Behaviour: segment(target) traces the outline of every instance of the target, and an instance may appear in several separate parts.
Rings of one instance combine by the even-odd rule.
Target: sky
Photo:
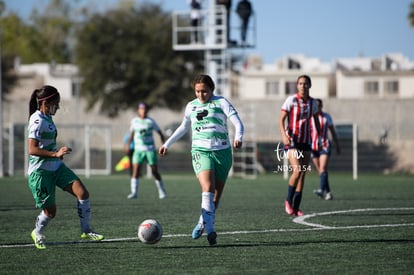
[[[318,58],[324,62],[330,62],[338,58],[363,56],[368,57],[380,57],[388,53],[400,53],[414,61],[414,27],[409,27],[408,16],[410,3],[414,0],[348,0],[344,1],[336,0],[251,0],[256,15],[256,44],[254,49],[245,50],[245,54],[253,54],[261,56],[265,64],[271,64],[284,57],[291,54],[302,54],[307,57]],[[7,9],[16,12],[23,17],[27,17],[34,6],[40,8],[48,3],[48,0],[5,0]],[[145,0],[149,2],[162,4],[165,11],[184,11],[188,10],[187,0]],[[121,0],[79,0],[77,1],[102,10],[117,4]],[[238,27],[239,21],[235,9],[238,0],[233,0],[231,18],[232,25]],[[238,31],[232,30],[231,39],[240,40]],[[204,7],[210,0],[204,0]],[[136,0],[137,4],[144,1]]]

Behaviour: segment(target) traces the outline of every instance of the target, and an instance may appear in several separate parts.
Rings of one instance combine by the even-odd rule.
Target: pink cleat
[[[286,200],[285,203],[285,212],[289,215],[295,214],[294,213],[294,211],[289,202]]]

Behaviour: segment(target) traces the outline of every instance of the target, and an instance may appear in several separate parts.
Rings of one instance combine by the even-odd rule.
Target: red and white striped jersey
[[[312,150],[318,151],[322,149],[327,150],[330,145],[328,133],[329,126],[333,126],[333,122],[331,117],[328,113],[320,112],[319,111],[318,116],[318,117],[320,125],[321,141],[322,148],[318,148],[318,133],[316,129],[315,123],[313,119],[311,121],[312,144]]]
[[[309,97],[305,101],[298,93],[288,97],[285,101],[281,107],[282,111],[286,111],[288,114],[288,124],[286,129],[287,133],[291,138],[291,142],[298,143],[305,143],[310,144],[311,142],[310,121],[313,115],[319,112],[317,101],[313,98]]]

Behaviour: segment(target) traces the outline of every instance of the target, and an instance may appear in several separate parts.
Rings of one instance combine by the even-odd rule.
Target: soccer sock
[[[51,219],[42,211],[41,211],[39,215],[37,216],[35,224],[35,230],[36,234],[44,235],[44,232],[45,228],[48,224]]]
[[[321,190],[323,191],[330,192],[330,190],[328,180],[328,173],[326,172],[322,172],[320,176],[320,182]]]
[[[292,205],[293,199],[295,192],[295,188],[289,185],[288,186],[288,192],[286,200],[288,201],[290,205]]]
[[[295,210],[299,210],[299,207],[301,202],[302,196],[302,192],[295,192],[294,195],[293,199],[293,203],[292,208]]]
[[[207,233],[208,234],[214,231],[215,214],[214,197],[214,193],[208,192],[202,192],[202,205],[201,203],[202,211],[202,217],[205,225],[205,229]]]
[[[78,215],[80,219],[80,223],[82,231],[82,232],[87,233],[91,231],[90,225],[91,211],[90,206],[90,202],[89,198],[85,200],[78,200],[77,205],[78,211]]]
[[[166,191],[165,193],[164,185],[162,180],[155,180],[155,183],[158,189],[159,195],[162,196],[160,195],[165,195]]]
[[[131,193],[133,194],[137,194],[137,192],[139,185],[139,179],[137,178],[131,178],[130,183],[131,189]]]

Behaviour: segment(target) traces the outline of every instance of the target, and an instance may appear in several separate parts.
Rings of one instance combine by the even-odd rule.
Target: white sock
[[[39,235],[44,235],[44,232],[45,228],[48,224],[51,219],[42,211],[41,211],[39,215],[37,216],[35,224],[35,233]]]
[[[166,193],[164,188],[163,181],[161,180],[155,180],[155,183],[158,189],[159,196],[160,198],[164,198],[166,195]]]
[[[78,208],[78,215],[80,219],[81,231],[87,233],[91,231],[90,225],[91,211],[90,206],[90,202],[89,198],[85,200],[78,200],[77,206]]]
[[[214,197],[214,193],[208,192],[203,192],[202,195],[202,201],[201,205],[202,211],[202,217],[205,225],[205,229],[207,233],[208,234],[214,231],[215,214]]]
[[[137,178],[131,178],[130,182],[131,190],[131,194],[137,194],[138,189],[139,185],[139,179]]]

